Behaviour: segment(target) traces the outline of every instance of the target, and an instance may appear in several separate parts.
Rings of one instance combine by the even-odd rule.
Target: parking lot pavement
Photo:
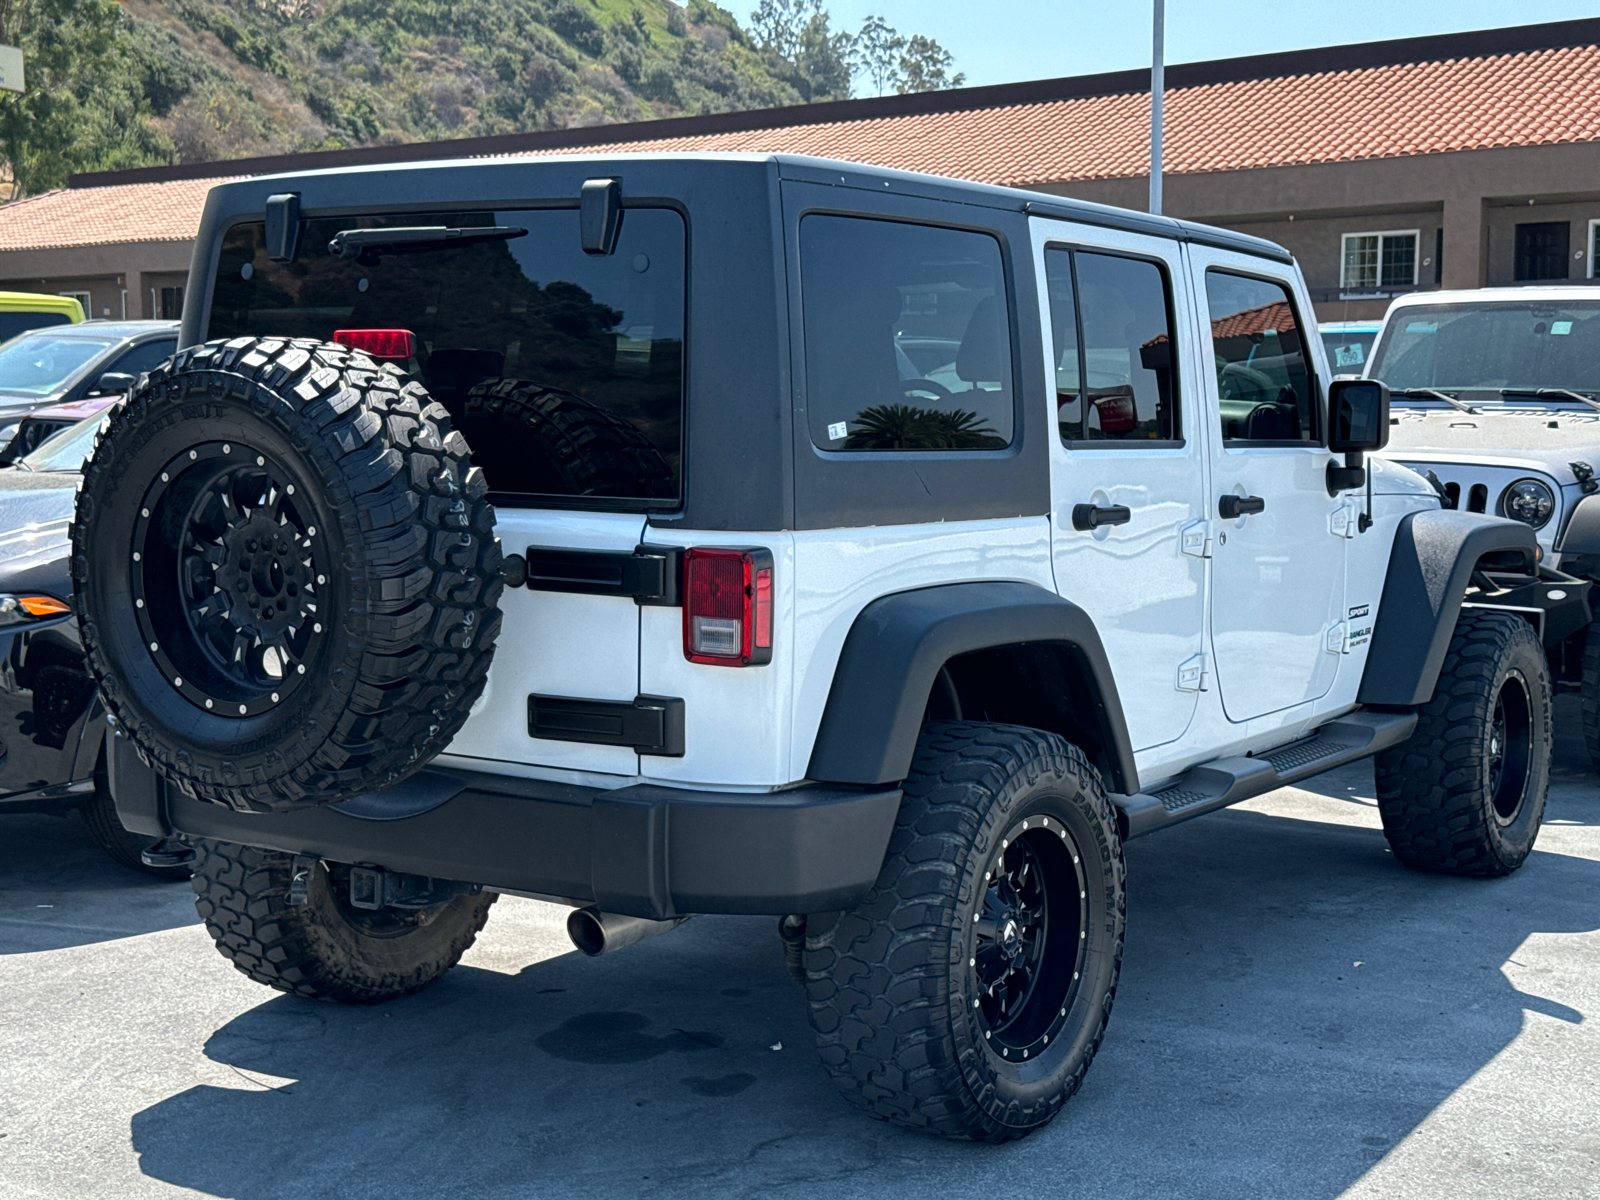
[[[949,1144],[872,1121],[846,1108],[816,1065],[799,990],[786,978],[770,919],[706,918],[606,959],[584,960],[566,944],[560,908],[505,897],[467,961],[427,993],[376,1008],[345,1008],[278,995],[246,980],[214,953],[182,885],[147,881],[99,858],[74,818],[0,818],[0,1197],[459,1197],[707,1195],[1193,1197],[1600,1197],[1600,792],[1568,737],[1536,854],[1509,880],[1479,881],[1419,876],[1395,865],[1378,830],[1369,768],[1360,765],[1129,845],[1129,921],[1124,972],[1107,1038],[1081,1092],[1045,1131],[1008,1147]]]

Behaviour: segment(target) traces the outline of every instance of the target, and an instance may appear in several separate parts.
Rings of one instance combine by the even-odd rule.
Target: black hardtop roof
[[[1290,264],[1293,256],[1281,246],[1268,240],[1195,222],[1022,189],[825,158],[772,153],[654,151],[598,155],[528,155],[347,166],[263,176],[220,183],[209,192],[208,217],[261,212],[266,195],[311,188],[313,194],[303,198],[310,209],[317,207],[314,184],[319,181],[347,182],[367,176],[475,175],[476,182],[461,189],[500,203],[518,189],[505,188],[498,197],[484,186],[497,176],[514,178],[530,171],[570,175],[575,164],[584,164],[599,176],[620,175],[629,164],[689,166],[694,163],[747,164],[757,170],[776,170],[780,178],[882,192],[886,190],[933,199],[1025,213],[1222,248]],[[405,204],[390,195],[387,204]]]

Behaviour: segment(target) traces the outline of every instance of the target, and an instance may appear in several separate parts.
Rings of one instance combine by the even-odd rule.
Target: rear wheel
[[[1003,1141],[1021,1137],[1049,1121],[1080,1084],[1105,1032],[1120,967],[1125,909],[1123,857],[1114,817],[1097,773],[1079,749],[1053,734],[1015,726],[941,721],[924,728],[880,878],[860,907],[807,932],[805,962],[810,1014],[824,1064],[848,1100],[879,1118],[961,1139]]]
[[[1417,870],[1476,876],[1501,876],[1518,868],[1532,850],[1541,823],[1548,784],[1552,748],[1550,688],[1544,650],[1528,624],[1512,613],[1465,609],[1459,618],[1431,701],[1420,710],[1417,730],[1408,741],[1377,756],[1375,767],[1377,797],[1384,830],[1396,858]]]
[[[374,1004],[420,990],[455,965],[483,927],[496,896],[492,893],[459,894],[435,906],[410,911],[358,909],[349,902],[349,867],[317,861],[308,870],[303,903],[292,903],[294,861],[290,855],[227,843],[200,841],[193,879],[197,908],[220,953],[250,978],[279,990],[312,998],[354,1004]]]
[[[113,409],[86,470],[73,527],[73,584],[84,605],[83,642],[109,711],[143,757],[189,794],[249,811],[273,811],[329,803],[394,783],[432,759],[459,729],[484,685],[499,624],[499,555],[485,483],[446,414],[421,388],[355,350],[309,341],[238,339],[186,350],[152,373],[128,402]]]

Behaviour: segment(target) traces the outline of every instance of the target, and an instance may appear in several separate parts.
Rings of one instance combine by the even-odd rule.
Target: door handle
[[[1235,519],[1242,516],[1261,513],[1266,506],[1263,498],[1252,496],[1237,496],[1230,493],[1220,497],[1218,507],[1220,516],[1225,519]]]
[[[1090,531],[1101,527],[1125,524],[1131,520],[1131,510],[1126,506],[1097,506],[1090,504],[1077,504],[1072,511],[1072,523],[1074,528],[1080,531]]]

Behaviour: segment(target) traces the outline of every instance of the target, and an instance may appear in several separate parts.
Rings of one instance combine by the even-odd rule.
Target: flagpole
[[[1164,72],[1164,0],[1154,0],[1151,87],[1151,125],[1149,211],[1155,215],[1162,212],[1162,175]]]

